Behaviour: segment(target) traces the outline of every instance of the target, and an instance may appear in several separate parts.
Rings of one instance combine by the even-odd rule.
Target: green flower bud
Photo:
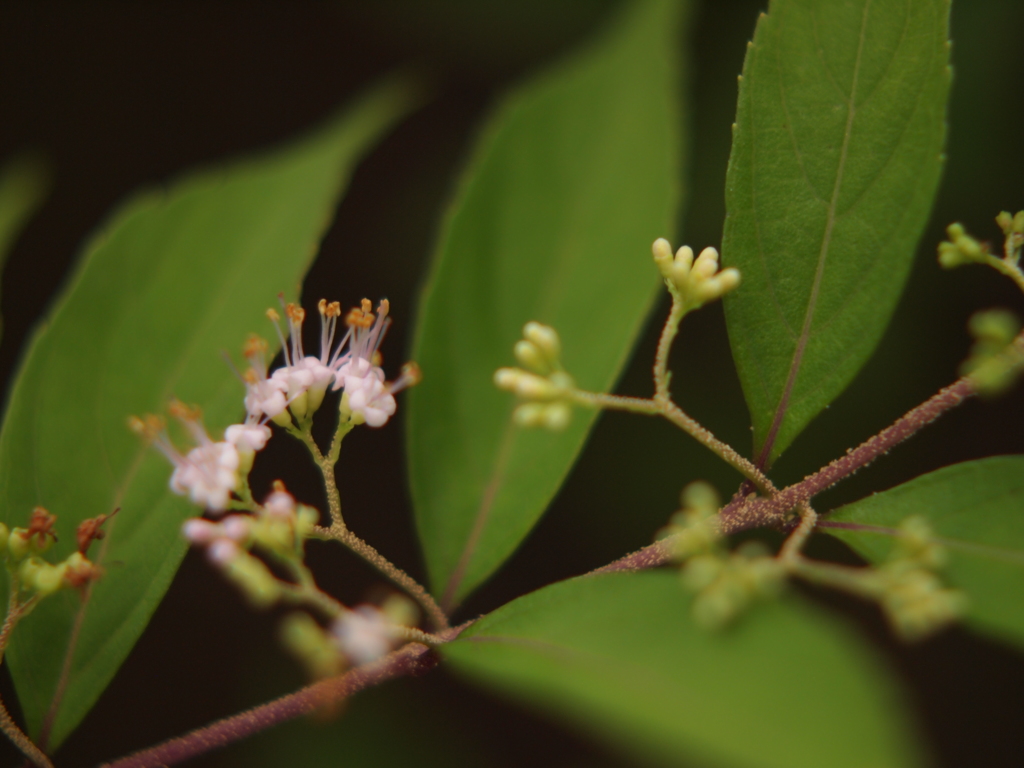
[[[344,659],[331,640],[330,636],[306,613],[294,613],[286,616],[281,626],[280,636],[282,643],[306,668],[311,678],[318,679],[332,676],[341,672],[344,665]]]
[[[523,332],[524,338],[533,344],[550,364],[557,366],[561,352],[561,346],[558,334],[552,327],[531,321],[524,326]]]
[[[12,559],[16,562],[27,556],[32,550],[29,534],[27,528],[15,527],[10,533],[8,537],[7,548]]]
[[[1001,211],[996,218],[996,222],[1005,235],[1009,235],[1011,233],[1013,225],[1013,215],[1006,211]]]
[[[34,556],[24,560],[19,567],[18,574],[23,589],[35,592],[43,596],[52,594],[64,586],[64,576],[68,566],[64,563],[54,565]]]
[[[1014,214],[1012,222],[1012,233],[1019,235],[1024,235],[1024,209]]]
[[[513,351],[516,358],[519,363],[526,368],[540,374],[545,375],[550,372],[550,365],[548,361],[537,345],[530,341],[525,339],[520,339],[514,346]]]
[[[223,569],[226,576],[240,588],[255,608],[265,608],[275,603],[281,596],[281,585],[261,560],[247,553],[241,551],[225,564]]]

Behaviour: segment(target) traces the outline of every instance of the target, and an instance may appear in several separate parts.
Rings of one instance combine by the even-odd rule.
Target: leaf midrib
[[[866,23],[872,0],[866,0],[863,13],[850,89],[847,118],[836,176],[827,214],[825,232],[820,249],[810,296],[803,323],[784,386],[768,433],[757,459],[757,465],[762,468],[769,464],[770,455],[783,421],[802,361],[808,340],[828,254],[833,230],[837,216],[836,212],[848,153],[853,124],[856,114],[856,96],[864,46]],[[788,113],[784,90],[780,88],[783,108]],[[788,121],[788,129],[792,136],[792,121]]]

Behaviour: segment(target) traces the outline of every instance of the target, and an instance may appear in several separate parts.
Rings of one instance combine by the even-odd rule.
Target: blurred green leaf
[[[679,41],[681,3],[668,0],[631,3],[607,34],[579,55],[538,77],[505,100],[483,135],[441,239],[434,269],[422,302],[414,355],[424,371],[424,382],[409,395],[408,444],[413,499],[432,584],[449,608],[494,572],[527,535],[561,485],[594,422],[595,414],[579,411],[566,431],[555,434],[518,429],[511,421],[513,398],[492,385],[494,370],[514,363],[512,348],[529,319],[553,325],[562,336],[565,366],[581,387],[602,391],[614,385],[640,329],[659,281],[648,250],[654,238],[671,233],[678,206],[680,133],[677,49]]]
[[[317,766],[414,766],[418,768],[444,768],[488,765],[487,754],[478,735],[459,722],[458,711],[453,711],[436,701],[437,686],[423,690],[423,681],[398,680],[359,693],[344,705],[344,709],[333,718],[303,718],[264,732],[239,744],[217,758],[220,767],[275,768],[288,765]]]
[[[38,503],[57,515],[61,540],[48,557],[60,560],[75,549],[74,529],[82,519],[122,508],[107,525],[108,537],[90,553],[107,571],[85,599],[65,591],[47,599],[17,629],[7,658],[31,733],[37,738],[67,662],[67,684],[47,746],[55,749],[92,706],[134,644],[169,585],[186,547],[179,531],[182,520],[196,509],[168,491],[169,464],[127,429],[128,415],[163,411],[171,395],[202,405],[212,435],[242,415],[242,389],[220,357],[222,349],[237,349],[250,332],[264,328],[264,308],[275,304],[279,291],[294,297],[356,161],[413,103],[409,86],[396,80],[377,89],[315,134],[271,154],[187,177],[164,191],[147,193],[127,202],[87,248],[77,273],[33,338],[15,385],[0,440],[0,509],[7,525],[23,524]]]
[[[43,159],[35,155],[28,154],[16,157],[5,164],[0,170],[0,272],[17,237],[28,220],[41,204],[48,191],[50,182],[48,166]]]
[[[727,180],[727,217],[723,239],[723,261],[742,270],[744,284],[724,302],[730,340],[754,427],[755,452],[768,464],[848,385],[875,348],[895,308],[935,194],[942,164],[946,102],[949,86],[948,0],[909,0],[899,3],[857,1],[838,4],[827,0],[773,0],[767,15],[762,15],[745,60]]]
[[[669,765],[758,766],[783,768],[917,765],[911,728],[900,710],[884,669],[858,640],[856,630],[795,599],[758,607],[727,632],[713,634],[697,627],[689,616],[690,601],[673,572],[660,571],[579,578],[549,586],[515,601],[474,623],[459,639],[440,650],[458,672],[573,723],[637,755]]]
[[[928,520],[948,554],[949,562],[943,574],[948,583],[965,591],[970,601],[968,620],[974,628],[1024,646],[1024,456],[1006,456],[961,463],[924,475],[904,484],[836,510],[828,515],[827,521],[869,526],[865,529],[827,528],[828,533],[842,539],[870,562],[878,562],[886,557],[894,542],[893,530],[871,530],[870,525],[892,529],[909,515],[922,515]]]

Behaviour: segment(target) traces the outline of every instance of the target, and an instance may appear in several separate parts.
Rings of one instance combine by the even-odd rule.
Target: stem
[[[719,514],[720,528],[726,534],[757,527],[782,523],[788,511],[810,499],[873,461],[916,433],[947,411],[957,406],[977,392],[967,377],[958,380],[907,413],[887,428],[838,459],[801,481],[782,490],[771,498],[759,498],[751,500],[738,499],[727,505]]]
[[[340,497],[335,478],[335,466],[339,458],[341,441],[354,425],[349,421],[341,420],[326,456],[321,451],[312,436],[310,427],[301,430],[291,427],[288,431],[307,446],[321,471],[325,485],[332,524],[326,528],[318,526],[314,531],[320,537],[338,541],[369,563],[379,571],[401,587],[419,603],[436,629],[444,630],[449,628],[447,617],[424,587],[384,557],[375,549],[348,529],[342,518]]]
[[[663,399],[659,396],[649,399],[603,394],[574,389],[569,395],[575,402],[592,407],[613,410],[619,410],[650,415],[660,415],[687,433],[718,456],[752,482],[763,493],[767,495],[773,494],[776,490],[770,480],[751,462],[726,443],[716,438],[712,432],[688,415],[670,399]]]
[[[343,525],[333,526],[329,528],[318,528],[317,533],[341,543],[401,587],[418,602],[427,615],[432,625],[439,630],[446,630],[450,627],[447,617],[433,598],[422,585],[388,560],[375,549]]]
[[[879,592],[874,570],[868,568],[847,566],[810,560],[798,554],[786,561],[787,568],[790,573],[814,584],[839,589],[864,598],[877,599]]]
[[[659,540],[654,543],[610,563],[589,572],[585,575],[593,575],[605,573],[634,571],[657,567],[667,564],[672,561],[674,549],[673,545],[679,534],[675,534]]]
[[[1022,292],[1024,292],[1024,272],[1014,263],[1006,259],[1001,259],[991,255],[987,255],[985,263],[992,267],[1001,273],[1011,278]]]
[[[183,736],[107,764],[101,768],[159,768],[172,765],[246,738],[268,728],[340,701],[363,689],[403,675],[426,671],[436,665],[437,659],[426,645],[411,643],[376,662],[353,669],[341,675],[323,680],[268,703],[193,731]]]
[[[800,557],[800,551],[813,531],[818,521],[818,515],[809,504],[805,503],[799,506],[800,522],[785,541],[777,556],[779,560],[787,562]]]
[[[657,348],[653,370],[653,378],[655,386],[656,399],[670,400],[669,388],[671,376],[667,368],[670,349],[678,333],[679,326],[686,313],[686,306],[671,283],[669,288],[672,298],[672,305],[661,334]]]
[[[291,426],[288,431],[306,445],[321,472],[324,482],[332,528],[345,526],[342,516],[340,494],[338,490],[335,475],[335,468],[340,452],[340,445],[343,438],[352,427],[350,422],[340,421],[327,456],[322,453],[312,436],[310,425],[301,431]]]
[[[314,586],[310,587],[302,584],[291,584],[284,582],[281,587],[288,599],[295,604],[307,604],[317,608],[326,616],[331,619],[335,619],[345,610],[343,606],[331,597]]]
[[[40,768],[53,768],[53,764],[39,748],[19,727],[10,715],[4,703],[0,699],[0,729],[28,760]],[[13,572],[9,568],[8,579],[10,585],[6,616],[0,634],[0,662],[2,660],[11,635],[19,620],[29,613],[38,601],[38,595],[35,595],[23,604],[18,602],[19,583]]]

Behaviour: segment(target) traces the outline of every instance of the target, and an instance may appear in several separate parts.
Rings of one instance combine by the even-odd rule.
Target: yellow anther
[[[243,353],[246,358],[250,358],[264,354],[268,351],[268,345],[267,341],[257,335],[251,334],[243,346]]]
[[[372,302],[367,298],[363,298],[361,301],[361,308],[363,313],[370,313],[372,308]]]
[[[277,323],[280,319],[280,315],[276,310],[272,308],[268,308],[266,311],[266,315],[271,321]]]
[[[305,318],[305,310],[296,304],[292,303],[288,303],[285,308],[286,314],[290,322],[301,324]]]
[[[403,365],[400,374],[408,380],[408,386],[414,386],[422,381],[422,373],[420,368],[417,363],[410,361]]]
[[[371,311],[370,313],[371,306],[368,299],[362,300],[362,308],[354,308],[349,311],[345,321],[347,326],[352,327],[357,327],[366,329],[370,328],[373,324],[375,317]]]
[[[168,407],[168,411],[171,415],[184,421],[198,421],[202,414],[201,409],[197,406],[190,406],[175,398],[176,399],[172,399]]]
[[[165,425],[163,419],[158,416],[151,414],[147,414],[142,418],[135,416],[129,417],[128,422],[129,429],[139,435],[147,439],[153,439],[164,429]]]

